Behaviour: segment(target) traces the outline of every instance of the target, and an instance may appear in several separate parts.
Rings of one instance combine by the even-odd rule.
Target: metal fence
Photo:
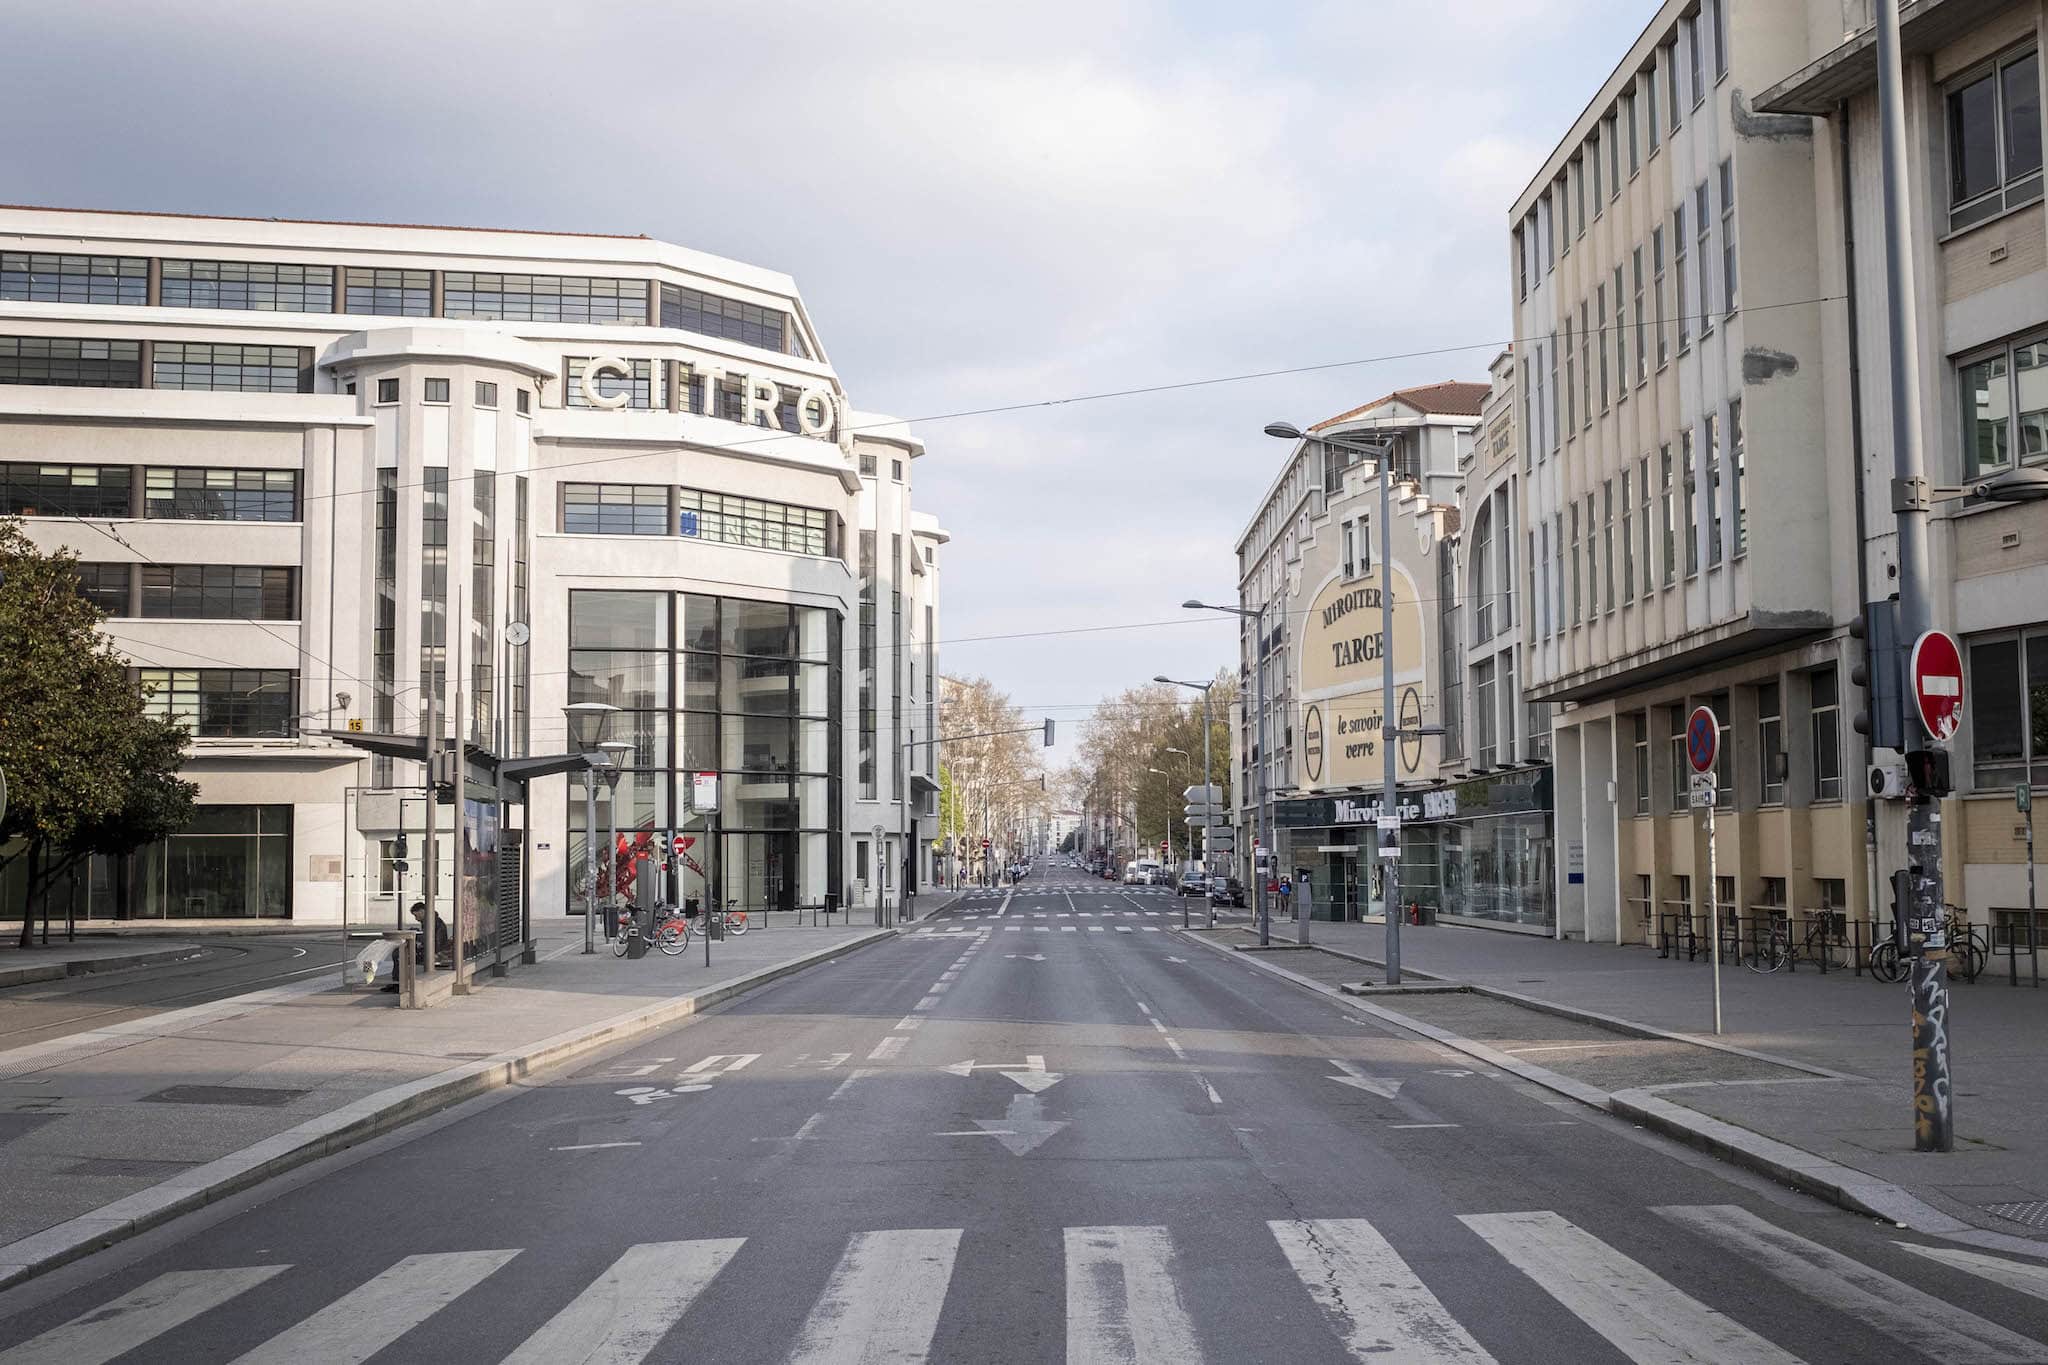
[[[1726,964],[1785,971],[1842,972],[1882,979],[1872,968],[1873,954],[1896,941],[1890,927],[1850,918],[1844,911],[1826,909],[1798,910],[1756,906],[1742,914],[1723,904],[1719,918],[1721,959]],[[1951,977],[1965,982],[2002,981],[2011,987],[2040,985],[2041,933],[2032,925],[1994,925],[1987,929],[1957,913],[1950,922]],[[1712,958],[1713,946],[1707,913],[1669,901],[1653,917],[1646,902],[1636,903],[1649,946],[1656,948],[1659,959],[1693,961]]]

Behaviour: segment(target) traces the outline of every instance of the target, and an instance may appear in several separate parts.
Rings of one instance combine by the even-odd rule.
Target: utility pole
[[[421,980],[432,974],[436,963],[437,886],[438,878],[437,819],[438,794],[435,786],[440,748],[440,729],[438,717],[438,679],[431,680],[425,696],[425,824],[423,858],[423,897],[424,915],[420,930],[424,947],[423,965],[418,974]]]
[[[1876,0],[1876,36],[1894,475],[1893,506],[1896,517],[1900,639],[1917,642],[1932,626],[1927,525],[1930,502],[1921,443],[1922,395],[1917,348],[1913,223],[1906,163],[1907,135],[1901,62],[1899,0]],[[1952,1152],[1954,1140],[1949,1066],[1947,953],[1945,940],[1940,798],[1915,782],[1907,801],[1907,840],[1910,904],[1899,909],[1910,916],[1914,1101],[1916,1149]],[[1945,770],[1943,746],[1925,729],[1913,700],[1913,680],[1908,670],[1899,687],[1907,743],[1931,759],[1913,772]]]

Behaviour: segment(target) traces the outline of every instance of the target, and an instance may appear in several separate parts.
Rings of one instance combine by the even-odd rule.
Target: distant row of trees
[[[1171,837],[1175,859],[1188,857],[1183,791],[1203,782],[1203,707],[1201,694],[1186,688],[1152,683],[1131,688],[1099,704],[1081,728],[1077,758],[1064,774],[1061,787],[1067,802],[1082,809],[1099,828],[1107,816],[1120,853],[1155,847],[1163,837]],[[1210,696],[1210,772],[1226,797],[1218,812],[1227,811],[1232,788],[1229,714],[1238,696],[1236,675],[1226,670],[1218,672]]]
[[[1015,849],[1035,817],[1047,810],[1051,798],[1042,781],[1044,772],[1042,740],[1031,733],[990,734],[994,732],[1026,730],[1031,724],[1005,694],[985,678],[945,678],[940,735],[979,735],[983,738],[957,740],[940,745],[941,788],[938,837],[954,836],[956,848],[971,866],[977,858],[985,828],[998,850]]]
[[[18,520],[0,518],[0,771],[5,773],[8,800],[0,824],[0,875],[23,868],[22,946],[29,947],[38,910],[48,930],[48,895],[59,881],[93,855],[124,856],[183,827],[192,816],[197,787],[177,776],[189,738],[183,724],[151,714],[126,660],[97,629],[103,613],[80,594],[72,552],[43,552],[30,541]]]

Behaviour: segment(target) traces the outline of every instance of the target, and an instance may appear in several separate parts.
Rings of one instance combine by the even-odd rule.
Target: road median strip
[[[17,1284],[301,1166],[380,1135],[429,1114],[686,1019],[782,977],[898,935],[895,929],[878,929],[860,937],[827,946],[705,989],[559,1033],[534,1043],[381,1090],[102,1207],[0,1247],[0,1290]]]
[[[1182,931],[1184,937],[1221,956],[1342,1002],[1344,1006],[1436,1042],[1525,1081],[1762,1174],[1845,1209],[1935,1236],[2035,1258],[2048,1258],[2048,1245],[2012,1235],[1983,1231],[1926,1203],[1899,1185],[1663,1098],[1654,1087],[1631,1087],[1610,1091],[1524,1060],[1486,1044],[1381,1005],[1194,932]],[[1432,994],[1441,994],[1447,984],[1464,984],[1470,993],[1607,1029],[1626,1036],[1703,1047],[1827,1079],[1852,1080],[1859,1078],[1761,1053],[1535,1000],[1518,993],[1434,978]]]

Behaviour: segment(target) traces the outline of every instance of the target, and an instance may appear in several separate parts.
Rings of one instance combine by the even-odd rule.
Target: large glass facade
[[[287,917],[291,914],[291,807],[287,805],[258,806],[199,806],[186,829],[135,854],[138,893],[136,917],[176,919]]]
[[[598,823],[605,828],[614,801],[623,852],[598,877],[601,890],[615,874],[620,892],[640,903],[708,897],[768,912],[821,906],[840,889],[837,861],[839,810],[838,615],[822,608],[689,594],[577,591],[571,594],[569,701],[601,701],[619,707],[610,735],[633,745],[615,793],[598,788]],[[570,910],[581,911],[585,862],[583,787],[573,777],[568,822]],[[705,818],[688,812],[692,774],[719,773],[718,850],[711,858]],[[675,834],[674,882],[655,834]]]

